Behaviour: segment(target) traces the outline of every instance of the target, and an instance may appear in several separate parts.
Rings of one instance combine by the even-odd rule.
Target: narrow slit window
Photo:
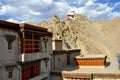
[[[12,44],[16,38],[16,36],[14,35],[5,35],[6,39],[8,43],[8,50],[11,50],[12,48]]]
[[[12,71],[8,71],[8,78],[11,79],[12,77],[12,73],[13,75]]]

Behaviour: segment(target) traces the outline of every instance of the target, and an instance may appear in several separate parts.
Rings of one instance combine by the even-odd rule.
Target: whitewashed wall
[[[13,78],[11,79],[17,80],[15,79],[20,80],[19,75],[19,71],[17,67],[17,60],[19,52],[18,47],[18,41],[19,37],[18,39],[18,34],[14,32],[10,31],[6,31],[0,30],[0,57],[1,61],[0,61],[2,66],[0,68],[0,77],[1,79],[0,80],[8,80],[8,73],[6,69],[6,66],[12,65],[16,65],[13,71]],[[12,49],[10,50],[8,50],[8,43],[6,39],[5,35],[16,35],[16,38],[12,44]]]
[[[67,66],[67,57],[66,59],[67,55],[65,54],[61,55],[56,55],[55,58],[55,62],[54,60],[55,64],[54,67],[55,65],[55,69],[59,69],[65,66],[66,64]]]
[[[70,62],[71,64],[75,64],[75,62],[74,58],[79,55],[80,55],[80,52],[79,51],[75,52],[77,51],[73,52],[75,51],[71,52],[69,53],[71,53],[70,58]]]

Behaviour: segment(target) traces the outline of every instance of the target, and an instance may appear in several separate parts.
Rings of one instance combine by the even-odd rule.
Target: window
[[[6,66],[6,68],[8,75],[8,79],[11,79],[13,76],[13,71],[15,66],[13,65],[8,65],[10,66]]]
[[[49,60],[49,58],[48,58],[44,59],[44,61],[47,68],[47,64]]]
[[[40,75],[40,64],[38,63],[36,64],[24,67],[22,70],[22,80],[28,80],[29,79],[37,76]]]
[[[10,71],[12,70],[8,71],[8,78],[11,79],[12,77],[12,71]]]
[[[21,47],[22,50],[21,50],[23,54],[23,50],[24,48],[25,53],[31,53],[38,52],[42,51],[41,42],[41,37],[39,33],[32,32],[26,31],[25,32],[25,39],[21,41],[23,43],[21,45],[22,49]]]
[[[15,35],[10,35],[6,34],[5,36],[8,43],[8,50],[11,50],[12,48],[12,44],[14,41],[16,37]]]
[[[12,48],[12,43],[8,43],[8,50],[11,50]]]

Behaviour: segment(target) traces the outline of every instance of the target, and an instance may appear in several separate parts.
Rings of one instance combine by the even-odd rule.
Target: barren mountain
[[[112,20],[106,21],[100,20],[92,21],[87,18],[87,17],[80,15],[76,15],[75,21],[69,18],[66,17],[64,20],[60,20],[60,18],[58,16],[54,15],[53,16],[50,22],[42,21],[39,25],[43,27],[45,27],[49,29],[49,31],[53,32],[53,38],[55,39],[59,39],[63,40],[63,45],[65,49],[81,49],[81,54],[85,55],[88,54],[107,54],[109,58],[113,58],[113,55],[115,58],[117,54],[120,53],[120,35],[119,37],[120,31],[120,18],[116,18]]]

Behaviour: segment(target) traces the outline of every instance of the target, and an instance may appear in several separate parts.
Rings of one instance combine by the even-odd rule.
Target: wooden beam
[[[34,33],[32,31],[32,51],[34,54]]]
[[[48,34],[48,32],[44,32],[32,30],[25,29],[25,31],[36,33],[43,34]]]
[[[15,32],[15,33],[19,31],[17,30],[10,29],[4,28],[0,28],[1,31],[6,31],[11,32]]]
[[[1,24],[4,25],[8,25],[16,27],[19,27],[19,24],[7,21],[0,20],[0,26]]]
[[[22,35],[22,44],[21,42],[23,51],[24,55],[25,53],[25,32],[23,30]]]
[[[27,28],[39,30],[47,31],[49,29],[45,28],[39,26],[33,25],[26,23],[21,23],[23,24],[19,24],[19,25],[24,27]]]

